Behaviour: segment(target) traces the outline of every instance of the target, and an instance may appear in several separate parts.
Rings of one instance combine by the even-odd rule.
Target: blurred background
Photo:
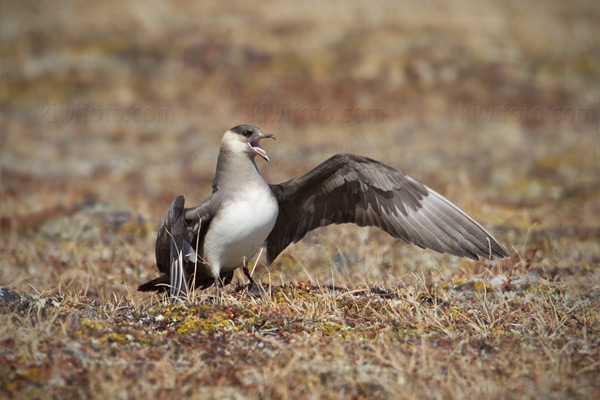
[[[528,252],[547,265],[598,265],[600,226],[600,82],[600,7],[595,1],[405,1],[206,2],[112,1],[1,1],[0,6],[0,182],[1,259],[0,285],[50,290],[60,284],[90,291],[129,290],[155,274],[153,248],[156,227],[175,195],[186,193],[188,205],[196,204],[209,194],[221,133],[233,126],[248,122],[278,137],[264,145],[272,163],[257,162],[267,181],[278,182],[300,174],[336,152],[360,153],[399,168],[439,191],[490,228],[507,246],[525,256]],[[352,285],[353,268],[372,275],[366,281],[377,283],[401,280],[414,271],[438,280],[456,276],[456,268],[440,269],[440,263],[458,262],[398,243],[372,230],[337,228],[322,229],[285,253],[275,270],[285,279],[347,280]]]

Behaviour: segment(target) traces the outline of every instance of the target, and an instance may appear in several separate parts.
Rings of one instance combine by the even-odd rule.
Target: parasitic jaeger
[[[359,226],[375,226],[397,238],[424,248],[476,260],[507,257],[508,253],[497,240],[472,218],[438,193],[402,172],[372,159],[352,154],[337,154],[304,174],[281,184],[271,185],[264,180],[258,171],[255,160],[256,154],[268,161],[269,157],[260,145],[262,139],[276,137],[263,134],[259,128],[248,125],[239,125],[227,131],[222,138],[211,195],[196,207],[184,208],[185,197],[181,194],[172,203],[158,230],[155,252],[157,267],[163,275],[139,286],[138,290],[163,292],[169,290],[172,302],[187,297],[188,288],[206,289],[214,284],[218,287],[230,283],[235,269],[241,266],[253,285],[245,260],[255,255],[261,246],[265,245],[268,266],[291,243],[297,243],[311,230],[332,224],[353,223]]]

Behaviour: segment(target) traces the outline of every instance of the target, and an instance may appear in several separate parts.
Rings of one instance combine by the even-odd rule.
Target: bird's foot
[[[248,293],[254,297],[259,297],[261,296],[263,291],[265,290],[260,286],[261,285],[256,283],[252,277],[247,265],[247,259],[248,258],[244,257],[242,259],[242,263],[243,271],[250,283],[248,287],[247,286]]]
[[[219,304],[218,305],[222,303],[222,299],[223,283],[219,276],[218,278],[215,278],[215,282],[214,284],[216,288],[216,291],[215,304]]]
[[[249,271],[247,264],[247,258],[244,256],[242,259],[242,263],[243,271],[246,276],[249,279],[250,283],[250,287],[255,286],[255,283]]]
[[[246,289],[251,296],[256,297],[261,297],[265,291],[260,284],[255,283],[257,282],[252,281],[246,288]]]
[[[215,286],[219,289],[222,289],[223,287],[223,283],[220,278],[221,277],[217,277],[216,279],[215,277],[215,283],[214,281]]]

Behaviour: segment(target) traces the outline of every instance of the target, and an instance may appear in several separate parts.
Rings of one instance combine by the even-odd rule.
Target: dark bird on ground
[[[173,302],[186,297],[188,289],[195,288],[205,289],[214,284],[219,287],[232,281],[234,270],[241,266],[253,285],[246,263],[264,243],[269,266],[290,243],[296,243],[312,230],[332,224],[354,223],[360,226],[375,226],[397,238],[424,248],[476,260],[507,257],[508,253],[498,241],[472,218],[438,193],[402,172],[372,159],[352,154],[337,154],[306,173],[281,184],[269,185],[259,173],[255,161],[256,154],[268,161],[269,157],[260,145],[262,139],[276,137],[263,134],[259,128],[242,124],[226,131],[221,141],[212,194],[196,207],[184,208],[185,197],[181,194],[172,203],[158,231],[155,251],[157,266],[162,275],[138,287],[140,291],[169,291]]]

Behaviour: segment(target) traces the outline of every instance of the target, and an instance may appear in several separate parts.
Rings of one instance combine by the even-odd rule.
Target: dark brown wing
[[[270,186],[279,202],[279,215],[275,225],[267,240],[267,261],[269,265],[291,242],[298,243],[310,230],[332,224],[354,223],[360,226],[376,226],[395,237],[424,248],[474,259],[484,258],[505,257],[509,254],[485,229],[457,207],[436,192],[398,170],[371,159],[351,154],[337,154],[305,174],[284,183]]]
[[[195,271],[193,262],[189,261],[193,252],[202,253],[196,249],[202,249],[204,237],[213,215],[211,207],[215,207],[211,201],[213,194],[197,206],[185,209],[185,196],[180,195],[171,204],[158,230],[155,251],[157,267],[164,275],[140,286],[137,290],[146,291],[164,291],[171,288],[172,296],[179,297],[184,289],[184,281],[195,272],[195,287],[205,287],[208,282],[213,283],[215,278],[203,276],[200,271]],[[203,254],[196,254],[201,258]],[[186,247],[184,243],[188,244],[186,252]]]
[[[171,266],[171,248],[173,243],[180,242],[182,241],[183,227],[180,227],[181,231],[177,236],[181,236],[181,240],[175,240],[172,230],[174,220],[184,221],[182,219],[184,211],[185,196],[180,195],[173,201],[168,210],[159,227],[157,234],[157,238],[155,246],[155,255],[157,266],[160,272],[169,275]],[[181,247],[182,243],[178,246]]]
[[[179,235],[181,235],[181,239],[189,242],[195,250],[199,235],[202,240],[212,217],[210,200],[211,201],[212,195],[207,198],[197,206],[184,209],[185,195],[179,195],[171,204],[158,230],[155,248],[155,254],[158,270],[163,273],[169,274],[171,266],[171,252],[173,247],[181,249],[182,244],[180,244]]]

